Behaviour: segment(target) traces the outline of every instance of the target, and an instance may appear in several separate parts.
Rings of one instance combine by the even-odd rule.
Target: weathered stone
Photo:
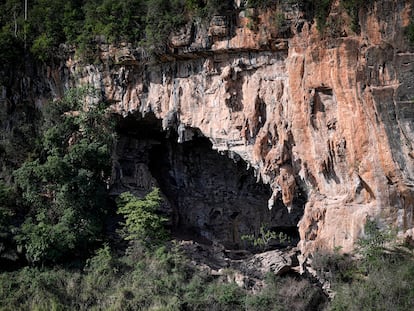
[[[295,273],[298,266],[297,249],[267,251],[259,254],[254,254],[244,251],[239,251],[237,255],[235,251],[230,251],[225,249],[221,246],[215,244],[211,245],[207,245],[202,243],[183,239],[179,243],[179,247],[188,257],[192,259],[192,263],[216,277],[226,277],[226,281],[230,282],[234,282],[243,288],[255,291],[264,285],[263,281],[269,272],[279,276],[290,272]]]
[[[244,272],[248,276],[252,278],[263,279],[267,273],[271,272],[277,275],[282,275],[290,271],[295,267],[298,266],[298,263],[294,249],[288,252],[285,250],[273,250],[258,254],[253,256],[247,260],[243,261],[238,268],[239,270]]]
[[[145,118],[129,116],[119,125],[118,142],[113,157],[114,164],[110,190],[112,195],[117,195],[125,191],[130,191],[141,197],[155,186],[159,187],[166,197],[162,211],[172,219],[171,230],[179,235],[184,234],[202,237],[206,241],[221,243],[229,249],[252,248],[249,244],[242,240],[242,235],[258,235],[263,224],[271,230],[286,231],[291,235],[291,242],[297,242],[297,223],[303,213],[303,209],[298,209],[291,213],[284,207],[280,196],[275,198],[273,210],[268,210],[268,202],[271,192],[270,186],[257,181],[252,168],[248,169],[245,162],[240,157],[221,155],[212,149],[211,143],[196,130],[189,128],[183,130],[192,134],[184,140],[180,135],[190,135],[180,133],[180,126],[176,130],[162,131],[161,121],[156,119],[153,114],[148,114]]]
[[[164,127],[176,130],[180,127],[197,129],[213,143],[213,148],[228,155],[237,155],[250,165],[259,178],[270,185],[269,202],[281,199],[292,211],[305,209],[299,225],[301,251],[306,254],[321,248],[341,247],[344,252],[351,251],[367,217],[380,217],[403,232],[414,227],[414,167],[413,150],[414,134],[412,101],[413,91],[414,52],[404,36],[405,29],[410,23],[412,8],[409,2],[401,0],[385,0],[372,3],[360,12],[361,34],[356,34],[344,23],[331,34],[318,32],[315,23],[307,21],[297,7],[289,8],[285,15],[291,35],[275,37],[269,18],[273,12],[259,13],[258,18],[262,23],[257,31],[248,30],[246,17],[217,18],[212,21],[210,29],[200,24],[194,25],[194,36],[188,47],[180,47],[182,54],[168,54],[164,63],[149,63],[143,51],[119,52],[114,48],[106,47],[101,56],[102,64],[85,66],[72,57],[66,63],[43,72],[35,72],[30,79],[21,79],[15,101],[30,98],[40,106],[49,96],[61,96],[65,87],[86,84],[99,88],[105,99],[113,103],[112,107],[115,112],[126,115],[137,112],[143,115],[152,112],[157,118],[165,120]],[[336,20],[349,21],[349,17],[336,0],[332,11]],[[121,54],[136,60],[133,65],[123,64]],[[114,59],[121,60],[120,65],[114,66]]]
[[[171,37],[171,45],[174,47],[181,47],[190,46],[194,31],[193,23],[189,23],[184,27],[173,33]]]

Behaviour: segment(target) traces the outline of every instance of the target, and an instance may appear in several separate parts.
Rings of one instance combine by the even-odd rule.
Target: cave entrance
[[[111,193],[117,195],[125,191],[130,191],[140,196],[144,196],[155,186],[159,187],[167,200],[161,211],[171,219],[170,226],[174,235],[208,243],[217,242],[229,249],[252,249],[250,243],[242,237],[246,235],[259,235],[261,226],[273,231],[284,233],[290,238],[282,243],[275,241],[274,247],[278,247],[296,244],[299,240],[297,225],[302,213],[289,213],[280,199],[276,200],[272,209],[268,210],[268,201],[272,193],[269,186],[257,181],[253,169],[249,169],[243,160],[234,160],[213,150],[211,142],[195,129],[190,129],[192,136],[190,141],[178,143],[178,134],[174,130],[162,131],[161,121],[152,114],[147,114],[145,118],[134,115],[129,116],[119,122],[118,129],[119,138],[114,155],[114,169]],[[304,200],[298,198],[295,203],[303,210]]]

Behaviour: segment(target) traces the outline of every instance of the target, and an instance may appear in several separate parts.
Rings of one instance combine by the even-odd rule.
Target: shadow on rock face
[[[162,131],[161,121],[148,114],[146,118],[131,117],[125,121],[120,122],[118,143],[114,156],[114,174],[111,192],[115,195],[125,191],[130,191],[142,197],[154,186],[159,186],[167,201],[162,211],[171,218],[171,228],[174,235],[191,236],[193,240],[200,240],[203,244],[219,243],[229,249],[252,249],[252,244],[241,237],[246,235],[259,236],[261,227],[265,226],[268,230],[284,233],[289,236],[288,242],[265,245],[275,248],[295,244],[298,240],[297,223],[302,215],[304,200],[299,197],[298,205],[302,205],[293,213],[289,213],[280,198],[276,198],[273,209],[268,210],[268,201],[272,194],[270,187],[257,180],[253,170],[241,159],[234,160],[213,150],[211,142],[194,128],[191,140],[179,143],[178,135],[174,130]]]

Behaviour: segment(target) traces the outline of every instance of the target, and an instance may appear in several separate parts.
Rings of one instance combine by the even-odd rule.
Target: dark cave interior
[[[287,241],[282,242],[275,240],[266,247],[275,248],[296,245],[299,239],[297,224],[303,213],[303,207],[306,201],[300,193],[295,201],[296,207],[294,213],[289,213],[279,197],[275,202],[272,209],[268,210],[268,201],[272,194],[270,186],[258,181],[252,169],[241,159],[235,160],[214,150],[210,141],[196,129],[190,129],[194,137],[189,141],[178,143],[178,133],[174,130],[163,131],[161,121],[151,113],[143,117],[139,114],[130,115],[117,122],[118,141],[114,155],[114,167],[111,194],[115,196],[125,191],[129,191],[142,197],[154,187],[159,187],[164,197],[164,203],[159,212],[168,216],[170,220],[169,226],[173,235],[207,243],[219,243],[229,249],[255,249],[242,236],[247,235],[259,236],[261,227],[265,226],[269,231],[282,232],[289,237]]]

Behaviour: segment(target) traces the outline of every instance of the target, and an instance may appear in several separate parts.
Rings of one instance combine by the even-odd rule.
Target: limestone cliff
[[[320,32],[311,18],[299,7],[283,4],[265,12],[246,10],[239,7],[226,15],[213,17],[209,25],[194,23],[171,35],[170,52],[161,56],[158,62],[151,61],[142,51],[126,45],[119,47],[101,45],[100,62],[94,65],[84,65],[72,54],[64,63],[37,74],[48,79],[24,80],[40,105],[51,94],[58,97],[66,87],[87,83],[101,90],[103,98],[112,103],[113,110],[124,116],[137,112],[143,116],[152,113],[161,120],[163,128],[177,130],[179,143],[191,140],[195,132],[200,132],[212,142],[213,148],[232,157],[240,157],[250,165],[264,182],[270,185],[268,207],[287,210],[302,217],[299,222],[300,248],[304,255],[320,248],[351,250],[368,216],[376,217],[404,232],[413,227],[414,189],[414,122],[413,89],[414,53],[403,33],[412,16],[412,2],[402,0],[384,0],[375,2],[359,11],[360,34],[351,31],[349,17],[338,1],[333,3],[325,29]],[[274,204],[279,199],[284,205]]]

